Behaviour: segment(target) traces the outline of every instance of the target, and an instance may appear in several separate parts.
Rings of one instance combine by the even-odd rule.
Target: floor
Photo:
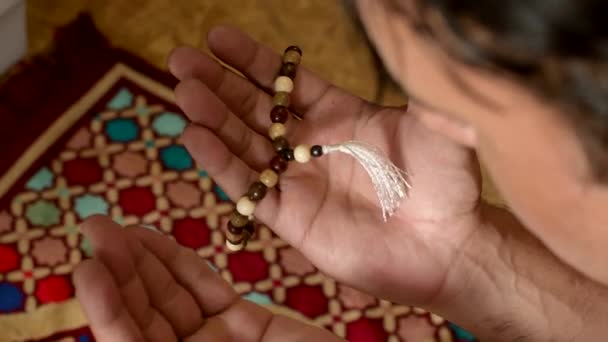
[[[165,59],[173,47],[186,44],[206,49],[205,38],[210,28],[219,24],[229,24],[239,27],[257,39],[278,50],[282,50],[286,45],[295,44],[302,46],[305,53],[305,65],[337,84],[367,99],[374,100],[379,89],[378,74],[373,55],[363,33],[353,21],[343,1],[335,0],[208,0],[188,1],[152,0],[110,1],[96,0],[28,0],[28,9],[30,42],[29,49],[31,54],[41,52],[50,45],[54,29],[71,21],[82,11],[91,12],[99,28],[117,46],[128,50],[146,59],[161,68],[165,68]],[[390,91],[382,102],[404,103],[403,97],[396,91]]]

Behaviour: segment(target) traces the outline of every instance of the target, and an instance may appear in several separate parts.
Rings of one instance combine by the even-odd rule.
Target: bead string
[[[302,51],[296,46],[290,46],[285,51],[282,58],[282,65],[274,84],[273,108],[270,113],[271,125],[267,131],[276,154],[270,162],[270,167],[260,173],[259,180],[250,185],[248,192],[237,201],[235,210],[229,219],[226,235],[226,244],[228,249],[234,251],[242,250],[253,235],[255,231],[253,220],[256,204],[264,198],[269,188],[275,187],[278,183],[280,174],[287,170],[288,162],[295,161],[299,163],[309,162],[311,158],[339,152],[350,156],[356,160],[367,173],[371,180],[377,195],[382,212],[382,216],[385,222],[394,214],[411,187],[407,179],[409,175],[391,162],[382,152],[379,148],[364,142],[353,140],[331,145],[317,145],[311,146],[304,144],[299,145],[292,149],[285,136],[286,130],[285,124],[289,116],[290,95],[294,88],[294,84],[297,68],[301,61]],[[297,114],[292,113],[295,119],[302,120]]]
[[[268,131],[274,149],[277,153],[270,162],[269,167],[260,173],[258,181],[251,184],[247,192],[239,199],[227,225],[226,238],[226,245],[229,250],[236,251],[244,249],[255,231],[253,219],[256,204],[264,198],[268,190],[275,187],[278,183],[280,174],[287,170],[288,162],[295,161],[302,163],[310,161],[311,157],[319,157],[323,155],[323,147],[318,145],[310,146],[305,144],[299,145],[292,149],[285,136],[286,132],[285,124],[289,116],[290,95],[294,88],[294,81],[297,69],[301,61],[302,55],[301,49],[296,46],[290,46],[285,51],[282,57],[282,64],[278,76],[274,82],[274,96],[272,101],[273,107],[270,113],[271,124]]]

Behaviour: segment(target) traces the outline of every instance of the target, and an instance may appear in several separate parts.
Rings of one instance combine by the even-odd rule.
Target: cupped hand
[[[81,225],[81,230],[91,243],[95,257],[79,264],[74,274],[77,296],[88,318],[96,341],[120,342],[127,341],[192,341],[332,341],[341,340],[328,331],[272,313],[266,309],[251,302],[241,299],[225,281],[207,265],[206,261],[191,250],[183,247],[159,233],[146,228],[122,228],[109,218],[95,215]]]
[[[304,121],[288,120],[288,137],[291,144],[332,144],[354,139],[373,144],[383,150],[395,164],[408,172],[412,189],[397,213],[385,224],[372,185],[363,169],[347,156],[328,155],[305,164],[291,163],[280,179],[281,192],[271,191],[256,207],[256,218],[267,225],[283,239],[306,255],[319,269],[345,283],[381,297],[409,304],[426,305],[441,292],[450,267],[459,260],[459,254],[477,225],[480,190],[479,166],[472,152],[461,145],[429,129],[433,122],[433,115],[416,107],[382,107],[363,100],[327,82],[302,67],[298,70],[290,107],[304,117]],[[192,122],[183,134],[183,142],[195,159],[225,191],[231,199],[237,200],[268,164],[274,153],[267,135],[270,120],[272,84],[281,64],[280,55],[233,28],[219,27],[210,32],[208,44],[212,53],[227,65],[246,76],[242,77],[230,71],[209,55],[189,47],[178,48],[169,59],[169,69],[181,82],[176,88],[176,102]],[[309,51],[304,50],[304,62]]]

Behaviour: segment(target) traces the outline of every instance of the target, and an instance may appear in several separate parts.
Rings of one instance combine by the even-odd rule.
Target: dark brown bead
[[[267,190],[267,188],[263,183],[259,182],[254,182],[250,187],[247,194],[248,198],[253,201],[259,201],[263,199],[266,194]]]
[[[251,223],[244,227],[244,230],[243,235],[246,236],[253,237],[253,236],[255,232],[255,227],[253,223]]]
[[[249,219],[246,216],[242,215],[235,210],[232,214],[230,218],[230,223],[235,227],[241,228],[242,227],[249,223]]]
[[[275,106],[271,111],[270,117],[272,122],[275,123],[284,123],[288,120],[289,112],[287,108],[282,106]]]
[[[302,55],[302,51],[301,50],[298,46],[293,45],[288,47],[287,47],[285,51],[285,52],[290,51],[295,51],[301,55]]]
[[[285,137],[281,136],[276,138],[272,141],[272,143],[274,148],[276,152],[280,152],[284,150],[289,149],[289,143]]]
[[[296,75],[297,67],[295,64],[291,63],[283,63],[280,70],[279,75],[282,76],[286,76],[292,79],[293,80],[294,79]]]
[[[239,244],[249,237],[249,230],[246,229],[247,225],[253,225],[253,223],[249,222],[246,226],[242,227],[236,227],[232,226],[229,222],[228,225],[227,230],[225,234],[227,240],[231,242],[232,244],[237,245]]]
[[[276,156],[271,160],[270,165],[271,169],[275,171],[275,172],[279,174],[283,172],[287,169],[287,162],[283,160],[280,156]]]
[[[244,229],[245,226],[241,227],[236,227],[230,222],[228,222],[227,227],[227,231],[232,234],[235,235],[239,235],[243,233]]]
[[[311,147],[311,155],[314,157],[319,157],[323,155],[323,151],[322,146],[319,145],[315,145]]]
[[[295,158],[293,149],[289,148],[280,152],[280,155],[283,160],[290,162],[288,161],[293,161]]]
[[[241,243],[242,243],[243,245],[242,249],[244,249],[247,247],[250,237],[246,236],[245,236],[242,241]]]
[[[243,247],[246,247],[249,240],[254,236],[255,230],[253,223],[250,223],[245,227],[242,235],[242,239],[238,242],[240,243],[243,243]]]

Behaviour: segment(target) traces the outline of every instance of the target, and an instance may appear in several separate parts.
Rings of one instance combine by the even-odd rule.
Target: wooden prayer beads
[[[270,165],[271,169],[277,173],[278,174],[280,174],[286,171],[288,166],[286,161],[279,155],[277,155],[271,160]]]
[[[279,136],[275,138],[274,138],[272,142],[274,148],[277,153],[279,153],[287,149],[289,149],[289,143],[285,137],[283,136]]]
[[[283,124],[287,121],[289,114],[288,109],[282,106],[276,106],[272,109],[271,114],[271,121],[274,123],[279,123]]]
[[[314,157],[319,157],[323,155],[323,151],[322,146],[319,145],[315,145],[311,147],[311,155]]]
[[[385,221],[396,211],[401,200],[405,197],[410,186],[404,177],[405,173],[388,160],[378,148],[358,141],[349,141],[338,144],[326,145],[314,145],[300,144],[293,149],[286,137],[287,129],[285,125],[290,115],[299,120],[304,119],[297,114],[289,111],[290,102],[290,94],[294,91],[297,68],[301,61],[302,51],[296,46],[290,46],[284,51],[281,67],[273,85],[274,95],[272,99],[273,107],[270,112],[270,125],[268,129],[268,134],[276,155],[270,160],[268,168],[260,173],[258,181],[251,184],[246,193],[239,199],[227,225],[226,234],[226,247],[232,251],[239,251],[246,247],[248,241],[254,234],[254,213],[258,202],[264,199],[270,189],[277,186],[280,175],[287,170],[289,162],[307,163],[313,158],[317,158],[329,153],[340,152],[349,155],[361,164],[370,177],[379,199],[383,217]]]
[[[270,115],[271,126],[269,128],[268,133],[277,154],[270,162],[269,168],[260,173],[259,179],[250,186],[247,193],[237,201],[235,210],[232,214],[226,232],[226,245],[229,250],[236,251],[245,248],[248,241],[254,234],[253,216],[257,203],[264,198],[269,188],[275,187],[278,183],[279,175],[287,170],[287,162],[294,160],[304,162],[305,156],[315,155],[312,151],[303,152],[303,144],[292,150],[285,136],[286,130],[285,124],[289,116],[290,94],[293,90],[297,67],[301,61],[302,53],[298,47],[291,46],[286,49],[282,58],[282,65],[273,87],[275,93],[272,101],[273,105]]]
[[[267,169],[263,171],[262,171],[259,178],[261,183],[262,183],[268,188],[273,188],[278,182],[278,174],[272,170],[268,169]]]
[[[307,145],[298,145],[294,150],[294,157],[297,162],[301,163],[305,163],[309,161],[310,161],[311,157],[310,147]]]
[[[259,182],[255,182],[251,185],[247,194],[248,198],[253,201],[258,201],[262,200],[265,196],[267,191],[267,187],[262,183],[258,181]]]

